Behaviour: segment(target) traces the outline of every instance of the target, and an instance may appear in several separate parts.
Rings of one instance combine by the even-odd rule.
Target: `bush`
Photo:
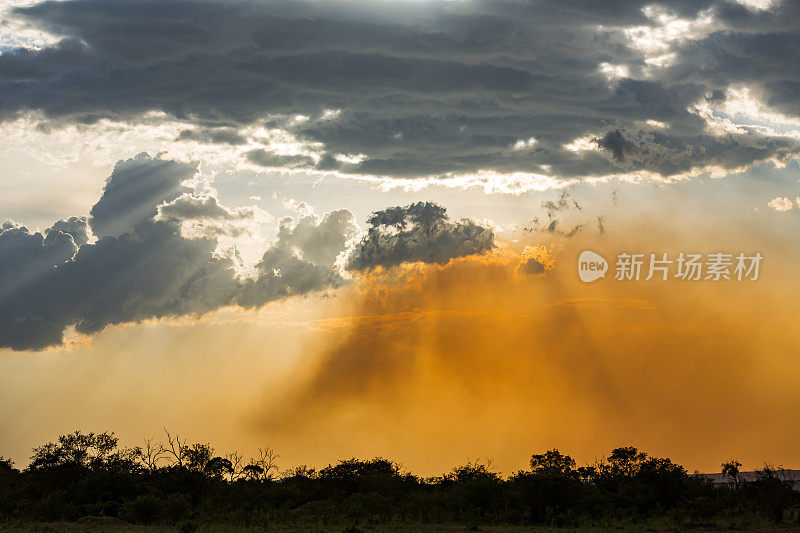
[[[156,523],[163,516],[163,509],[162,500],[151,494],[143,494],[124,504],[120,512],[120,518],[126,521],[138,524],[149,525]]]
[[[22,473],[0,458],[0,512],[5,520],[41,522],[74,521],[89,515],[105,521],[114,516],[134,524],[176,526],[182,531],[194,531],[201,523],[269,529],[278,526],[306,529],[360,527],[369,529],[377,524],[445,524],[477,527],[510,524],[576,528],[663,525],[675,528],[763,525],[782,522],[797,523],[800,518],[800,494],[792,490],[786,471],[764,468],[758,480],[717,487],[666,459],[654,458],[632,447],[617,448],[605,459],[592,466],[577,467],[574,460],[556,449],[530,457],[530,468],[507,478],[492,470],[490,463],[471,462],[440,477],[423,479],[402,471],[399,465],[385,459],[349,459],[321,469],[297,468],[277,479],[241,475],[241,465],[252,465],[237,455],[217,456],[210,445],[191,445],[168,433],[172,453],[146,443],[145,450],[118,451],[112,434],[86,435],[78,432],[35,449],[33,462]],[[262,472],[273,471],[275,454],[262,452]],[[159,451],[174,459],[154,465],[151,459]]]

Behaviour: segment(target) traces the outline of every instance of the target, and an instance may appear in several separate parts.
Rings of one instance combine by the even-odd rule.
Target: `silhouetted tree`
[[[250,471],[250,475],[255,479],[266,480],[273,480],[278,473],[277,460],[280,456],[273,450],[270,447],[258,448],[258,457],[251,460],[248,466]]]
[[[723,476],[729,480],[729,481],[737,491],[740,487],[741,483],[740,470],[742,463],[734,458],[721,464],[721,472]]]
[[[162,444],[154,444],[151,438],[145,438],[143,446],[139,447],[139,459],[143,466],[150,471],[153,472],[158,468],[160,462],[164,460],[167,453]]]
[[[577,475],[575,461],[569,455],[565,455],[558,451],[558,449],[553,449],[539,455],[532,455],[530,462],[532,472],[536,474],[547,475],[557,475],[572,476]]]
[[[744,484],[744,489],[748,495],[750,500],[754,501],[760,510],[776,524],[783,523],[785,510],[798,500],[796,492],[792,490],[793,482],[787,479],[786,471],[780,467],[775,468],[767,464],[756,473],[757,479]]]
[[[181,440],[181,437],[177,434],[173,436],[165,429],[164,431],[167,438],[167,445],[160,445],[160,451],[163,455],[161,456],[171,458],[174,466],[183,467],[185,460],[185,453],[187,449],[186,439]]]
[[[140,447],[120,448],[113,433],[86,433],[76,431],[33,449],[30,464],[20,472],[11,461],[0,457],[0,523],[74,521],[85,515],[116,517],[139,524],[180,525],[181,529],[194,529],[199,523],[262,529],[285,526],[306,529],[315,525],[390,524],[461,524],[470,527],[482,524],[540,524],[577,527],[628,523],[637,520],[674,524],[676,516],[711,524],[729,524],[732,515],[757,524],[779,523],[795,515],[787,510],[799,508],[800,498],[782,469],[765,466],[754,481],[743,481],[738,460],[723,464],[723,474],[741,481],[740,488],[716,487],[666,458],[651,457],[633,447],[616,448],[596,465],[577,467],[574,459],[556,449],[531,455],[529,468],[504,479],[488,462],[470,461],[441,476],[423,479],[403,470],[399,464],[383,458],[342,460],[319,470],[303,466],[278,473],[277,454],[269,448],[260,449],[257,456],[248,460],[238,451],[217,456],[211,444],[190,444],[186,438],[165,431],[166,444],[146,439]]]
[[[34,470],[63,465],[71,465],[85,468],[101,466],[107,462],[117,448],[118,440],[112,433],[102,433],[97,435],[93,433],[83,434],[80,430],[71,434],[59,436],[58,441],[47,443],[34,449],[28,469]]]

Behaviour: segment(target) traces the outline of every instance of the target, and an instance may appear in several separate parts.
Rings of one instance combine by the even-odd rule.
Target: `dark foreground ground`
[[[346,532],[433,531],[800,531],[800,496],[792,472],[770,467],[748,474],[741,473],[737,461],[724,462],[720,476],[692,475],[669,459],[653,457],[632,447],[616,448],[608,457],[592,465],[577,467],[573,459],[555,449],[530,456],[530,468],[503,477],[485,463],[469,463],[441,476],[424,478],[403,470],[399,464],[380,458],[366,460],[350,459],[319,469],[299,467],[279,472],[272,451],[261,450],[258,458],[246,460],[239,454],[217,455],[209,444],[190,444],[168,433],[166,445],[148,442],[141,448],[119,449],[114,435],[75,433],[35,448],[29,464],[23,470],[0,457],[0,529],[7,531],[294,531]]]
[[[700,533],[722,531],[744,531],[740,529],[733,529],[729,527],[708,525],[691,527],[683,529],[652,524],[653,525],[621,525],[611,528],[556,528],[541,526],[482,526],[477,528],[460,526],[436,525],[388,525],[358,528],[350,526],[346,527],[294,527],[248,528],[224,525],[204,525],[195,530],[198,533],[231,533],[262,532],[289,533],[293,532],[338,533],[355,533],[359,532],[390,533],[433,532],[448,533],[475,531],[489,533],[514,533],[531,532],[535,533],[610,532],[638,531],[661,532],[687,531]],[[90,517],[74,523],[47,523],[0,526],[0,530],[19,533],[44,532],[60,533],[65,532],[159,533],[173,533],[187,530],[180,527],[154,526],[139,526],[100,517]],[[800,526],[763,526],[749,528],[745,530],[758,533],[769,533],[778,532],[785,533],[800,532]]]

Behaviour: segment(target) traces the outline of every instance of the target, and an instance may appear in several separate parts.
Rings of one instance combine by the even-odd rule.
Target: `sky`
[[[734,456],[753,468],[767,462],[798,468],[800,386],[797,382],[800,198],[800,4],[787,0],[557,1],[535,0],[76,0],[54,1],[7,0],[0,5],[0,452],[24,466],[32,447],[76,429],[116,432],[125,446],[162,436],[164,428],[225,451],[271,446],[281,455],[280,466],[324,465],[342,458],[384,456],[429,476],[481,457],[506,474],[525,466],[530,454],[557,447],[587,464],[616,446],[631,445],[706,472]]]

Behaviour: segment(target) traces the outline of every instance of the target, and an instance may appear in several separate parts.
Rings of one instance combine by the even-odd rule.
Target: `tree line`
[[[260,449],[255,457],[247,458],[237,452],[217,456],[211,444],[193,443],[166,431],[163,443],[146,440],[140,447],[120,447],[115,434],[75,432],[34,448],[29,464],[21,469],[0,455],[0,523],[11,524],[75,521],[88,516],[112,517],[134,524],[173,525],[190,532],[203,524],[224,524],[246,527],[291,526],[306,528],[344,527],[352,530],[390,524],[523,525],[620,527],[626,525],[675,527],[706,526],[744,527],[799,522],[800,495],[782,470],[766,466],[754,476],[742,476],[740,463],[732,459],[721,466],[727,483],[714,484],[706,477],[687,473],[685,468],[666,458],[653,457],[631,446],[618,448],[594,464],[579,467],[571,457],[555,449],[531,456],[528,468],[503,477],[488,462],[472,461],[438,477],[421,477],[403,469],[398,463],[383,458],[343,460],[320,469],[303,466],[279,471],[278,456],[270,447]]]

